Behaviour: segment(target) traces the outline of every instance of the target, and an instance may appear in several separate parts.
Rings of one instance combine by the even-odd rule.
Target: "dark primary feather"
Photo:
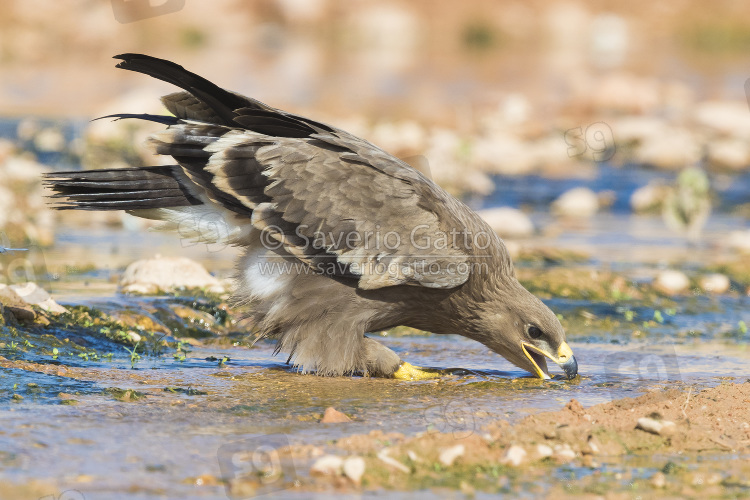
[[[222,89],[204,78],[197,75],[170,61],[140,54],[128,53],[115,56],[113,58],[123,60],[116,67],[146,74],[163,81],[171,83],[185,90],[210,107],[222,121],[223,125],[233,126],[234,110],[244,107],[259,107],[259,103],[248,102],[248,100]]]
[[[183,89],[210,109],[197,113],[209,121],[213,118],[219,118],[218,124],[233,127],[240,126],[266,135],[288,137],[304,137],[319,131],[332,131],[330,126],[272,108],[256,100],[230,92],[170,61],[140,54],[127,53],[118,55],[113,58],[124,60],[116,67],[146,74],[173,84]],[[185,97],[178,93],[165,97],[165,105],[177,116],[184,119],[196,119],[185,111],[189,109],[184,106]],[[195,102],[188,100],[189,105],[195,106]]]
[[[133,114],[123,113],[121,114],[113,114],[100,117],[93,120],[92,121],[108,118],[115,118],[115,122],[122,119],[139,119],[147,121],[150,121],[167,125],[174,125],[180,122],[175,116],[155,115],[143,113],[139,114]]]

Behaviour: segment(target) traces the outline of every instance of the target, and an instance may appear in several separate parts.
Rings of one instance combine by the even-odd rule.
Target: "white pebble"
[[[354,483],[359,484],[364,473],[366,466],[363,457],[353,456],[345,459],[343,463],[343,474],[354,482]]]
[[[700,280],[700,288],[706,292],[718,294],[722,294],[727,292],[731,285],[729,278],[726,275],[716,273],[703,276]]]
[[[683,292],[689,288],[690,284],[688,277],[682,272],[675,270],[664,270],[656,278],[654,285],[655,287],[664,293],[669,294],[675,294]]]
[[[527,453],[523,447],[516,445],[512,445],[506,452],[504,456],[501,461],[501,463],[514,466],[518,466],[526,460]]]
[[[465,453],[465,447],[463,444],[459,444],[448,448],[441,451],[439,455],[439,461],[445,466],[451,466],[455,460],[461,456]]]
[[[596,214],[599,209],[599,200],[596,194],[588,188],[582,187],[578,187],[565,192],[556,200],[552,204],[552,212],[557,215],[565,217],[584,218],[591,217]]]
[[[563,463],[570,462],[575,458],[576,454],[571,448],[569,444],[566,443],[561,445],[556,445],[554,449],[554,457],[558,462]]]
[[[541,444],[537,444],[536,449],[537,454],[541,460],[542,459],[547,458],[552,456],[553,452],[552,448],[549,446],[545,444],[539,443]]]
[[[336,475],[340,474],[344,462],[341,457],[333,455],[326,455],[321,457],[315,461],[310,470],[311,474]]]
[[[646,417],[638,418],[636,428],[653,434],[665,436],[673,433],[676,428],[676,423],[669,421],[659,421]]]

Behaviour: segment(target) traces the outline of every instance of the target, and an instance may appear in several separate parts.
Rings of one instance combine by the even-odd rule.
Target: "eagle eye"
[[[543,334],[542,330],[538,327],[534,325],[529,325],[527,328],[527,332],[529,336],[533,339],[537,339],[542,338]]]

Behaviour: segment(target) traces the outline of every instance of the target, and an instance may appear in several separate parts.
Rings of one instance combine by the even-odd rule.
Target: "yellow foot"
[[[407,362],[402,362],[398,369],[392,375],[393,378],[400,380],[426,380],[440,378],[442,374],[439,370],[429,369],[414,366]]]

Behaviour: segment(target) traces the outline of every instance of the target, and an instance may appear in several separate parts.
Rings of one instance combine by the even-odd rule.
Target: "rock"
[[[7,312],[11,313],[16,320],[20,321],[33,321],[36,317],[35,311],[10,287],[4,284],[0,284],[0,302]]]
[[[502,132],[498,132],[491,135],[478,138],[474,144],[472,162],[477,168],[489,173],[509,176],[528,175],[537,167],[537,160],[536,156],[527,143],[512,135]]]
[[[650,183],[635,190],[630,197],[630,204],[632,211],[638,214],[649,213],[659,213],[669,188],[660,182],[650,182]]]
[[[186,288],[198,288],[215,293],[224,293],[225,289],[218,280],[209,274],[201,264],[184,257],[164,257],[158,256],[152,259],[139,260],[130,264],[126,269],[119,283],[122,292],[128,293],[149,294],[164,293]]]
[[[320,423],[339,423],[350,422],[352,421],[347,415],[342,412],[338,411],[332,407],[328,407],[325,411]]]
[[[637,162],[660,168],[674,170],[682,168],[686,165],[694,164],[701,159],[700,141],[694,134],[686,129],[676,128],[667,128],[663,133],[647,137],[636,151],[635,158]]]
[[[737,230],[729,232],[728,242],[728,246],[733,249],[739,251],[743,253],[750,253],[750,230]]]
[[[589,96],[592,105],[597,109],[619,111],[623,114],[647,114],[646,111],[652,110],[659,104],[659,82],[654,78],[642,77],[623,72],[611,72],[599,80],[591,89]]]
[[[675,295],[686,291],[690,287],[690,282],[687,276],[682,272],[675,270],[665,270],[658,274],[654,282],[654,288],[663,293],[669,295]]]
[[[554,446],[554,450],[553,457],[557,463],[567,463],[575,459],[576,455],[574,451],[571,448],[569,444],[565,443],[563,444],[558,444]]]
[[[652,477],[650,481],[652,486],[659,489],[665,488],[666,484],[666,475],[660,471],[655,473]]]
[[[356,484],[359,485],[366,468],[365,460],[361,457],[353,456],[345,459],[343,463],[343,474]]]
[[[498,207],[500,208],[487,209],[478,211],[478,213],[489,225],[494,231],[504,238],[524,238],[533,235],[534,231],[534,226],[530,218],[524,213],[517,209],[509,207]]]
[[[558,216],[580,218],[587,218],[595,215],[599,208],[599,204],[598,195],[588,188],[580,187],[565,192],[556,200],[552,204],[552,212]]]
[[[56,127],[47,127],[49,128],[44,128],[38,132],[34,138],[34,147],[40,151],[47,152],[62,152],[66,147],[66,143],[65,138],[61,130]]]
[[[32,159],[25,156],[10,156],[2,165],[2,173],[5,180],[10,179],[27,183],[38,183],[42,174],[50,171],[50,169]]]
[[[35,283],[30,282],[28,283],[11,285],[10,287],[27,305],[35,305],[48,312],[55,314],[59,314],[67,312],[68,310],[54,301],[49,294]]]
[[[7,307],[14,307],[21,308],[29,306],[18,293],[9,286],[4,284],[0,284],[0,303]]]
[[[676,423],[669,421],[661,421],[646,417],[638,418],[636,428],[656,435],[665,436],[672,434],[676,428]]]
[[[319,458],[315,461],[310,470],[310,474],[327,475],[337,475],[341,474],[344,461],[341,457],[333,455],[326,455]]]
[[[750,138],[750,115],[748,112],[747,103],[740,101],[706,101],[695,105],[693,117],[698,124],[725,135],[741,138]]]
[[[553,449],[549,446],[545,444],[541,443],[536,445],[536,452],[539,459],[544,459],[553,456]]]
[[[377,458],[383,462],[405,473],[411,473],[411,470],[406,466],[400,462],[389,456],[390,448],[385,448],[377,453]]]
[[[448,448],[441,451],[439,455],[439,460],[444,466],[448,467],[452,465],[454,461],[465,453],[465,447],[463,444],[459,444]]]
[[[708,293],[723,294],[727,292],[731,285],[730,279],[725,275],[717,273],[713,273],[700,277],[700,286],[702,290]]]
[[[618,145],[638,144],[641,143],[651,136],[659,134],[666,128],[666,122],[659,118],[634,115],[625,116],[617,120],[608,122],[612,126],[613,134],[616,139]]]
[[[707,145],[707,155],[709,163],[712,165],[733,170],[739,170],[747,167],[750,162],[750,146],[747,141],[734,138],[729,138],[725,139],[718,139],[710,141]]]
[[[522,464],[526,460],[527,453],[523,447],[517,445],[513,445],[508,448],[501,460],[502,464],[510,465],[516,467]]]

